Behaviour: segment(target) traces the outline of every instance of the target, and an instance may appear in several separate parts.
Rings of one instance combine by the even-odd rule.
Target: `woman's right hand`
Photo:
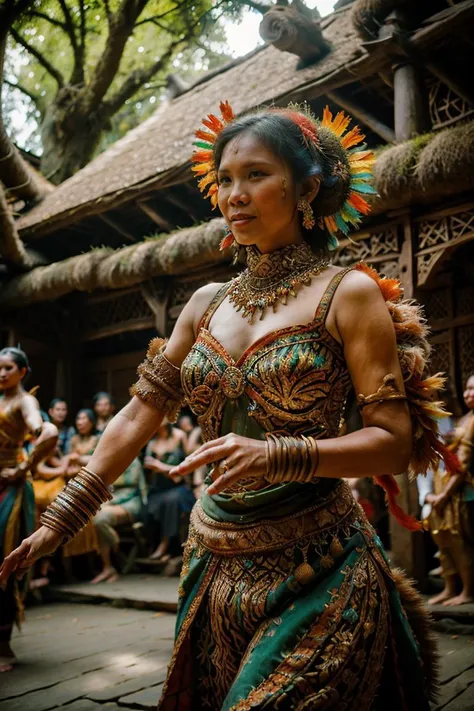
[[[64,535],[44,526],[42,526],[30,536],[22,541],[19,547],[6,556],[0,568],[0,584],[6,582],[11,574],[16,573],[18,578],[21,578],[33,564],[38,559],[52,554],[62,543]]]

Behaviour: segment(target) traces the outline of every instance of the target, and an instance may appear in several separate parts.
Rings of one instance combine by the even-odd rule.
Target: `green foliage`
[[[104,149],[155,111],[163,97],[167,74],[172,70],[189,83],[208,70],[228,61],[222,27],[218,21],[221,16],[238,18],[245,3],[237,0],[130,0],[36,0],[16,23],[9,41],[5,74],[7,81],[3,101],[6,121],[14,136],[23,147],[39,153],[38,126],[32,131],[15,121],[15,108],[21,103],[27,126],[43,123],[48,107],[59,103],[58,78],[69,90],[61,121],[66,113],[74,116],[74,92],[81,97],[95,77],[97,68],[104,62],[104,50],[111,35],[118,33],[116,19],[123,12],[139,13],[131,19],[130,27],[119,30],[127,34],[119,64],[111,69],[114,73],[103,100],[103,105],[117,97],[130,77],[155,64],[179,39],[189,38],[174,49],[168,62],[146,81],[137,84],[136,91],[108,113],[100,105],[96,113],[96,121],[103,121],[102,137],[98,151]],[[13,88],[12,83],[22,88]]]

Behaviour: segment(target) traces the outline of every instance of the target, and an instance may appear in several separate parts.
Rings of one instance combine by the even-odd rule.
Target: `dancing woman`
[[[35,517],[34,498],[30,471],[53,450],[57,440],[57,428],[50,423],[43,423],[36,397],[24,390],[22,382],[29,371],[29,363],[26,354],[18,348],[9,347],[0,350],[0,550],[0,562],[33,530]],[[16,659],[10,645],[14,622],[20,623],[23,611],[18,582],[13,576],[0,590],[0,672],[11,671]],[[27,459],[23,451],[23,445],[29,434],[37,439]]]
[[[418,526],[397,507],[394,474],[411,469],[418,473],[440,458],[431,392],[440,382],[423,376],[427,346],[416,307],[403,302],[398,282],[378,279],[374,271],[330,267],[327,251],[336,245],[336,231],[346,232],[366,211],[373,154],[357,147],[362,137],[357,127],[346,133],[349,119],[326,111],[322,123],[300,108],[267,110],[236,119],[227,103],[221,105],[222,119],[211,115],[197,134],[198,150],[194,158],[201,185],[232,227],[223,244],[246,252],[247,268],[229,284],[211,284],[197,291],[183,310],[168,343],[154,339],[129,404],[112,420],[87,468],[79,474],[69,496],[81,504],[83,515],[60,496],[43,517],[43,526],[6,560],[0,578],[17,569],[24,571],[38,555],[52,551],[90,515],[96,502],[108,496],[107,488],[154,433],[164,415],[173,420],[184,400],[197,417],[205,443],[169,474],[183,476],[203,465],[213,466],[207,488],[193,510],[181,581],[176,644],[159,707],[161,711],[240,710],[389,709],[427,711],[434,680],[426,617],[416,593],[402,576],[390,570],[380,543],[342,478],[372,476],[386,487],[391,508],[406,526]],[[338,438],[345,401],[351,386],[357,394],[365,428]]]

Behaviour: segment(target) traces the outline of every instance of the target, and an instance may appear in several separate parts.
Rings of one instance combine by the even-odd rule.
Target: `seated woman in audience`
[[[137,457],[119,478],[114,482],[112,500],[103,504],[93,521],[96,529],[99,543],[99,551],[102,562],[102,571],[90,582],[94,584],[105,581],[112,582],[117,580],[119,576],[111,561],[111,551],[117,549],[119,541],[119,536],[116,530],[117,526],[133,523],[142,519],[147,499],[147,489],[145,477],[141,462]]]
[[[68,453],[71,439],[75,432],[74,428],[65,424],[68,413],[68,409],[67,404],[63,398],[54,398],[50,403],[48,411],[49,420],[57,427],[59,435],[58,444],[58,448],[62,456]]]
[[[68,468],[67,472],[68,476],[73,476],[78,473],[81,467],[87,465],[96,447],[100,437],[100,434],[97,429],[97,419],[95,413],[91,409],[83,408],[77,412],[75,423],[77,433],[73,435],[70,442],[68,460]]]
[[[67,457],[67,467],[64,476],[65,480],[72,478],[79,472],[82,467],[87,465],[98,443],[100,436],[96,430],[96,417],[92,410],[85,408],[78,411],[75,422],[77,434],[73,435],[70,442],[69,453]],[[70,541],[62,547],[64,558],[86,554],[98,550],[98,542],[95,528],[92,521]]]
[[[457,427],[448,439],[451,449],[456,453],[461,465],[461,471],[451,475],[447,474],[444,466],[440,466],[433,474],[433,493],[428,493],[425,498],[425,503],[431,504],[432,509],[428,519],[428,526],[440,551],[440,560],[445,587],[440,594],[429,600],[430,604],[442,603],[449,606],[472,602],[474,598],[474,490],[473,482],[474,462],[473,454],[474,440],[474,373],[467,380],[463,396],[469,411],[459,422]],[[457,594],[458,576],[461,581],[461,592]]]
[[[113,417],[115,409],[113,398],[109,393],[102,391],[95,394],[93,398],[93,407],[96,418],[96,429],[98,433],[103,433],[106,427]]]
[[[182,512],[189,512],[196,501],[191,487],[187,481],[181,477],[169,478],[168,473],[172,467],[176,466],[185,459],[186,436],[182,430],[174,427],[164,419],[155,437],[148,444],[144,462],[145,468],[152,472],[149,490],[145,521],[148,535],[152,543],[156,548],[150,559],[164,562],[169,559],[169,552],[172,546],[178,544]]]

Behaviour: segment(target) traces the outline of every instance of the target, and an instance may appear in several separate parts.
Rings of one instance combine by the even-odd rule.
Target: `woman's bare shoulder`
[[[368,300],[381,299],[382,295],[379,287],[375,281],[366,273],[357,269],[352,269],[345,274],[338,287],[336,294],[336,299],[339,303],[344,302],[350,299],[351,303],[362,303]],[[335,275],[344,271],[345,268],[333,267]]]
[[[196,290],[191,298],[193,304],[194,318],[194,326],[196,328],[209,307],[212,301],[219,291],[224,285],[224,283],[214,283],[214,282],[203,286]]]

